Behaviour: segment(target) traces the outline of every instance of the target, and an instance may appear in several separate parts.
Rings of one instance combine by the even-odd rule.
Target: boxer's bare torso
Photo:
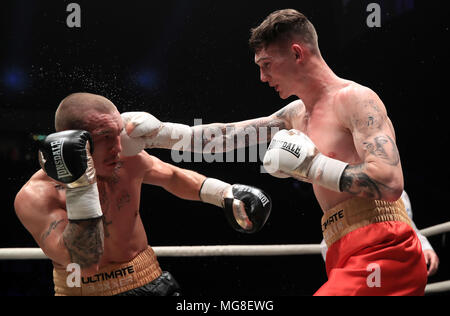
[[[342,124],[337,117],[336,112],[341,105],[337,96],[341,90],[339,88],[322,98],[315,104],[312,112],[308,112],[302,102],[297,102],[295,107],[292,110],[298,113],[296,118],[291,121],[292,128],[301,131],[310,137],[321,153],[331,158],[354,164],[359,164],[363,162],[357,152],[354,144],[352,135],[348,128]],[[348,193],[341,193],[333,192],[315,184],[314,187],[314,192],[318,202],[324,212],[346,200],[352,198],[352,195]],[[348,85],[344,85],[341,89],[345,89]]]
[[[342,192],[334,192],[314,184],[314,192],[322,210],[326,212],[339,204],[356,196],[377,199],[396,200],[395,196],[400,195],[403,190],[403,177],[399,155],[395,142],[395,133],[383,102],[373,91],[354,82],[334,77],[332,83],[327,86],[326,92],[316,95],[314,102],[307,105],[301,100],[294,101],[272,116],[229,124],[214,124],[197,127],[202,129],[205,135],[211,134],[207,130],[223,129],[224,133],[231,128],[236,135],[244,133],[247,128],[251,128],[259,132],[263,129],[268,127],[268,139],[259,136],[259,141],[263,143],[275,135],[270,128],[299,130],[309,136],[321,153],[331,158],[345,162],[350,165],[342,179]],[[218,143],[217,138],[209,138],[203,137],[203,144],[204,148],[212,142]],[[224,148],[227,138],[232,139],[235,135],[228,135],[223,138]]]
[[[292,126],[287,127],[301,131],[310,137],[321,153],[331,158],[346,162],[353,166],[363,164],[368,155],[382,155],[386,162],[400,163],[398,153],[390,140],[395,141],[395,134],[383,104],[372,91],[353,82],[343,80],[337,85],[330,88],[327,94],[320,98],[308,110],[302,102],[297,102],[291,109],[298,114],[290,119]],[[328,190],[318,185],[314,185],[314,193],[323,211],[327,211],[344,201],[353,198],[354,194],[344,192],[340,193]],[[376,183],[360,183],[363,189],[378,199],[377,193],[372,191],[377,191]],[[377,142],[376,137],[382,137]]]
[[[98,179],[99,194],[103,213],[104,249],[99,265],[99,269],[110,264],[128,262],[146,249],[148,245],[146,233],[139,213],[141,188],[144,178],[144,171],[148,169],[144,164],[144,157],[127,158],[118,163],[111,178]],[[30,214],[17,214],[23,218],[27,218],[25,222],[28,229],[42,249],[50,248],[45,244],[59,242],[68,223],[66,209],[65,189],[46,175],[41,169],[30,180],[18,195],[18,199],[25,199],[30,201],[33,206],[26,210],[22,206],[21,210]],[[60,254],[50,253],[55,268],[65,269],[65,263],[64,259],[58,260],[58,257],[64,257],[66,249],[61,248]],[[81,252],[87,249],[80,249]]]
[[[122,118],[116,108],[110,101],[98,96],[81,94],[74,106],[77,110],[84,99],[92,100],[83,116],[84,125],[92,137],[94,148],[92,155],[95,168],[99,198],[103,214],[102,218],[88,218],[82,221],[69,221],[66,206],[66,189],[46,175],[43,170],[38,171],[20,191],[17,195],[15,201],[16,214],[44,252],[54,263],[56,268],[64,269],[69,263],[76,263],[80,265],[84,274],[89,275],[96,272],[106,265],[129,262],[148,247],[147,236],[140,215],[140,197],[142,183],[161,187],[178,197],[186,200],[199,201],[199,190],[206,177],[192,171],[178,168],[149,155],[144,151],[133,157],[121,157],[122,150],[120,136],[123,130]],[[98,110],[107,105],[108,111]]]

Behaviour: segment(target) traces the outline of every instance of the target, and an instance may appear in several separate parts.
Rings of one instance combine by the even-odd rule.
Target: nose
[[[111,152],[116,155],[117,154],[118,154],[123,151],[122,150],[121,137],[119,136],[117,136],[111,148]]]
[[[260,72],[260,80],[265,83],[266,82],[270,81],[269,80],[269,76],[268,74],[264,72],[265,71],[261,69]]]

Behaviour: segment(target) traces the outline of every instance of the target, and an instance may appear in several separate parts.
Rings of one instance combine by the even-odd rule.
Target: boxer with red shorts
[[[427,277],[426,266],[422,252],[421,244],[415,232],[412,228],[402,200],[392,203],[356,198],[345,202],[326,213],[322,221],[322,225],[325,241],[329,248],[326,261],[328,280],[315,295],[319,296],[342,295],[348,296],[352,295],[403,296],[408,295],[419,296],[424,294]]]
[[[283,100],[295,95],[299,98],[274,114],[264,117],[233,123],[216,123],[191,127],[161,121],[149,114],[126,113],[123,120],[131,126],[127,131],[135,146],[131,151],[146,148],[171,148],[175,145],[171,136],[176,135],[175,141],[182,139],[184,150],[197,152],[200,146],[203,153],[214,148],[215,154],[230,147],[230,141],[235,148],[271,143],[264,159],[264,168],[272,175],[279,178],[293,178],[313,184],[314,194],[325,216],[324,225],[325,237],[331,247],[328,262],[329,281],[316,295],[423,295],[426,282],[426,268],[421,247],[402,206],[397,203],[404,190],[403,171],[395,131],[384,104],[378,94],[369,88],[352,81],[338,77],[326,63],[319,48],[319,38],[314,26],[304,14],[292,9],[273,12],[257,27],[251,30],[250,46],[255,52],[255,62],[260,70],[260,79],[274,89]],[[248,134],[249,130],[256,131],[258,137],[239,137]],[[246,107],[259,108],[260,104],[250,104]],[[216,131],[227,131],[221,135]]]

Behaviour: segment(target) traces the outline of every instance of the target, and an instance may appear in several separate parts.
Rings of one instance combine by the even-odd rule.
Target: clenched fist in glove
[[[340,180],[348,164],[328,157],[320,153],[316,146],[307,135],[296,130],[286,131],[288,130],[282,130],[275,135],[271,143],[264,159],[264,166],[267,172],[276,177],[283,178],[287,178],[292,177],[305,182],[318,184],[326,188],[340,193]]]
[[[68,220],[84,220],[101,218],[103,214],[101,208],[96,178],[96,173],[92,157],[93,145],[91,135],[85,131],[66,131],[50,135],[43,141],[39,144],[39,160],[42,168],[48,176],[66,187],[66,201]]]
[[[272,203],[270,197],[260,189],[244,185],[231,185],[216,179],[209,178],[205,180],[200,191],[200,197],[203,202],[215,205],[224,209],[226,217],[232,227],[239,232],[252,234],[261,230],[267,221],[271,213]]]

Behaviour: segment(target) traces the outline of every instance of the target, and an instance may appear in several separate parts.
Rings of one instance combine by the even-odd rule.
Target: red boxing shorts
[[[402,200],[393,203],[356,198],[345,202],[334,208],[325,214],[322,221],[322,228],[325,240],[329,248],[326,261],[328,280],[317,292],[314,296],[423,296],[427,282],[427,269],[420,242],[407,214]]]

